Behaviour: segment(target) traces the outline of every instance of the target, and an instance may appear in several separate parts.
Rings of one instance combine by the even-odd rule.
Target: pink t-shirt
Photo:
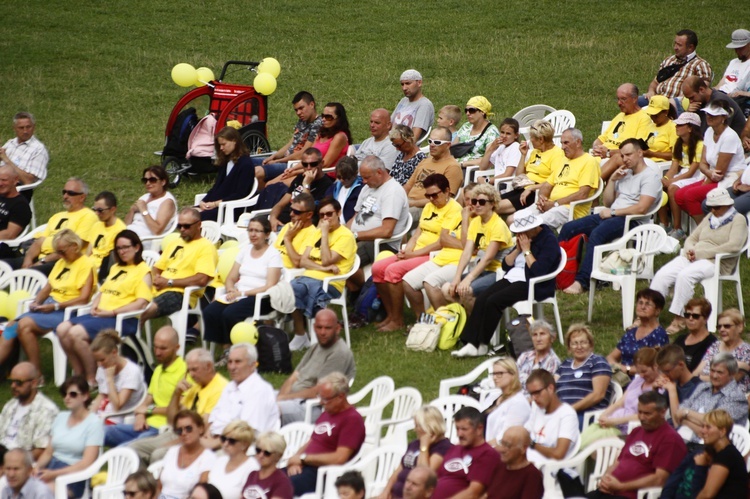
[[[365,439],[365,427],[363,418],[354,407],[350,407],[339,413],[333,414],[323,412],[316,422],[309,444],[305,450],[308,455],[333,452],[339,447],[345,447],[353,450],[352,456],[356,455]]]
[[[313,147],[319,150],[322,156],[325,157],[330,147],[334,137],[328,138],[321,138],[319,134],[313,143]],[[349,145],[348,140],[344,132],[338,132],[337,136],[339,134],[343,135],[346,142],[344,146],[335,161],[333,166],[338,163],[338,161],[346,155]],[[336,175],[335,171],[328,172],[327,175],[332,178],[336,179]]]
[[[485,486],[485,490],[489,487],[497,471],[500,460],[499,453],[485,442],[477,447],[467,448],[457,445],[448,450],[445,455],[442,466],[438,470],[438,483],[432,496],[433,499],[442,499],[451,497],[467,488],[472,481],[480,482]]]

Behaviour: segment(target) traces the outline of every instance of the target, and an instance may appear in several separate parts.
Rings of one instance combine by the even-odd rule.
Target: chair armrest
[[[342,474],[345,472],[345,466],[337,465],[328,465],[319,467],[318,466],[317,474],[317,478],[315,496],[321,498],[326,497],[330,497],[330,494],[326,496],[326,490],[334,488],[331,483]]]
[[[207,194],[208,193],[199,193],[194,196],[194,206],[197,206],[203,199]]]
[[[600,409],[602,410],[597,410],[585,411],[583,418],[583,428],[584,430],[589,426],[597,422],[599,418],[604,411],[604,409]]]
[[[304,422],[308,424],[314,424],[314,421],[312,419],[312,411],[314,407],[322,405],[319,398],[314,398],[312,399],[307,399],[305,402],[305,415]]]
[[[242,209],[249,208],[256,205],[259,197],[258,195],[245,199],[222,202],[218,210],[223,210],[223,218],[224,223],[234,224],[234,219],[233,215],[235,209]]]
[[[66,307],[64,310],[64,316],[63,320],[66,321],[70,320],[74,316],[81,316],[89,314],[93,308],[91,303],[88,304],[75,306]]]
[[[268,292],[260,292],[255,295],[255,301],[254,306],[253,319],[257,321],[261,315],[261,302],[263,298],[270,296]]]
[[[117,314],[116,319],[116,324],[115,329],[121,332],[123,323],[126,319],[133,318],[139,318],[142,313],[146,310],[146,306],[145,308],[133,311]]]
[[[327,293],[329,288],[329,284],[336,281],[345,281],[355,273],[359,269],[359,265],[356,263],[360,260],[357,259],[352,267],[349,272],[324,278],[322,286],[323,291]]]

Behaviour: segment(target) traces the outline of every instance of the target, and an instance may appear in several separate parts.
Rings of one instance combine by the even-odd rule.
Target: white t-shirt
[[[186,468],[180,468],[178,465],[179,451],[182,445],[177,445],[169,448],[163,460],[164,466],[160,476],[160,480],[162,487],[160,499],[184,499],[188,497],[192,488],[199,482],[202,473],[211,470],[216,461],[216,456],[213,451],[207,449]]]
[[[737,90],[742,91],[747,91],[750,87],[750,57],[743,62],[737,58],[734,58],[728,65],[723,76],[726,82],[718,89],[728,94]]]
[[[486,431],[486,441],[494,440],[498,442],[501,440],[507,428],[514,426],[523,426],[530,417],[531,407],[524,394],[522,389],[491,412],[487,418]]]
[[[712,169],[716,167],[717,160],[720,153],[728,153],[733,155],[725,172],[738,172],[745,169],[743,146],[741,140],[735,131],[728,127],[722,133],[718,140],[714,142],[714,132],[712,128],[708,127],[704,135],[704,148],[707,162]]]
[[[167,224],[165,230],[169,230],[178,214],[176,198],[169,192],[167,192],[163,197],[148,202],[149,194],[142,195],[139,199],[147,203],[147,210],[152,219],[156,219],[160,206],[165,202],[169,200],[174,204],[175,208],[174,214]],[[137,233],[141,238],[154,235],[145,223],[144,218],[141,212],[136,212],[131,223],[126,227],[129,229]]]
[[[565,459],[572,457],[576,449],[576,444],[580,436],[577,413],[569,404],[564,403],[553,413],[547,414],[532,402],[530,417],[524,426],[529,432],[532,440],[538,445],[549,447],[557,447],[558,439],[565,438],[571,441]],[[534,449],[528,448],[526,458],[537,466],[549,460]]]
[[[508,167],[517,167],[521,162],[522,156],[520,150],[520,144],[517,142],[513,142],[510,146],[500,145],[493,153],[490,158],[490,162],[494,165],[495,171],[495,176],[503,175]]]
[[[144,378],[141,369],[129,359],[125,366],[119,373],[115,375],[115,386],[118,393],[124,389],[129,389],[133,390],[127,402],[118,412],[134,409],[140,402],[146,389]],[[103,395],[108,395],[109,387],[106,378],[106,370],[102,367],[98,367],[95,377],[99,387],[99,393]],[[107,403],[106,407],[102,408],[96,408],[100,415],[105,415],[114,411],[111,404]],[[124,418],[121,417],[110,418],[113,422],[122,423]]]
[[[347,200],[348,194],[352,187],[346,187],[342,185],[337,196],[337,200],[343,208]],[[344,211],[342,208],[340,215],[340,223],[345,225],[346,221],[344,217]]]
[[[397,220],[393,233],[399,233],[406,229],[408,218],[408,199],[404,189],[394,178],[390,178],[375,190],[365,185],[360,192],[355,209],[356,214],[351,228],[355,233],[370,230],[382,226],[384,218],[392,218]]]
[[[25,418],[30,408],[30,405],[23,405],[19,404],[10,421],[7,429],[1,440],[3,445],[8,449],[14,449],[19,447],[17,440],[19,428],[21,423]]]
[[[229,473],[226,472],[226,467],[229,460],[229,456],[223,455],[216,459],[208,475],[208,482],[216,487],[221,492],[223,499],[241,499],[242,488],[246,482],[248,477],[251,472],[260,469],[259,462],[253,457],[249,458],[235,470]]]
[[[242,248],[237,257],[236,262],[240,265],[239,272],[239,279],[235,286],[240,292],[244,292],[253,289],[264,286],[269,268],[283,268],[281,256],[277,249],[271,246],[258,258],[253,258],[251,254],[251,246],[248,245]]]

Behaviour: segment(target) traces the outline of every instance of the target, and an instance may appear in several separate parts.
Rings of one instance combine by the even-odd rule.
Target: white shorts
[[[423,289],[423,283],[427,283],[434,287],[440,287],[443,283],[452,281],[457,271],[457,265],[446,265],[441,267],[432,261],[427,261],[404,275],[403,280],[411,286],[416,291]]]

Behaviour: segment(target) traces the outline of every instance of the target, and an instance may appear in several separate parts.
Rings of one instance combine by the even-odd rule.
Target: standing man
[[[90,243],[88,250],[88,254],[97,262],[96,267],[99,271],[100,282],[106,278],[110,265],[108,259],[114,248],[116,235],[127,228],[124,222],[117,217],[117,200],[114,194],[108,191],[103,191],[96,196],[93,210],[99,219],[93,226],[91,230]]]
[[[417,143],[432,125],[434,120],[434,107],[431,101],[422,95],[422,89],[423,78],[419,71],[410,69],[403,72],[400,78],[400,82],[404,97],[400,100],[391,116],[391,121],[393,125],[397,125],[401,124],[411,128]]]
[[[0,494],[0,498],[5,499],[53,499],[54,495],[49,486],[34,476],[34,457],[29,451],[22,449],[14,449],[7,452],[4,457],[4,474],[7,480],[7,484]]]
[[[391,129],[391,119],[386,109],[380,108],[374,110],[370,115],[369,125],[371,136],[364,141],[356,151],[355,156],[358,161],[362,161],[366,156],[373,155],[379,157],[384,163],[387,169],[390,170],[394,163],[399,151],[393,145],[388,134]]]
[[[8,246],[1,243],[3,242],[17,238],[23,231],[26,226],[30,223],[31,217],[31,212],[28,201],[17,190],[18,176],[14,169],[8,165],[0,166],[0,258],[9,258],[13,254]]]
[[[265,183],[279,176],[288,167],[288,162],[301,159],[302,152],[312,147],[322,123],[322,119],[318,115],[314,98],[312,94],[306,91],[300,91],[292,99],[293,107],[298,119],[293,131],[293,135],[288,143],[265,159],[252,158],[252,163],[255,168],[255,176],[259,184],[258,192],[264,187]]]
[[[488,491],[488,497],[499,499],[541,499],[544,494],[543,477],[541,472],[532,464],[526,458],[527,449],[531,442],[528,431],[521,426],[515,426],[507,429],[504,433],[498,447],[501,461],[493,481]]]
[[[31,113],[19,112],[13,117],[13,126],[16,137],[7,141],[0,150],[0,165],[10,166],[16,173],[21,184],[30,184],[46,178],[49,156],[45,146],[34,136],[35,128],[35,118]]]
[[[458,444],[449,449],[444,456],[442,465],[438,470],[438,482],[432,497],[436,499],[458,498],[477,499],[484,495],[498,470],[500,459],[498,453],[485,441],[484,434],[485,425],[483,415],[476,409],[472,407],[463,407],[456,412],[453,419],[457,429]]]

